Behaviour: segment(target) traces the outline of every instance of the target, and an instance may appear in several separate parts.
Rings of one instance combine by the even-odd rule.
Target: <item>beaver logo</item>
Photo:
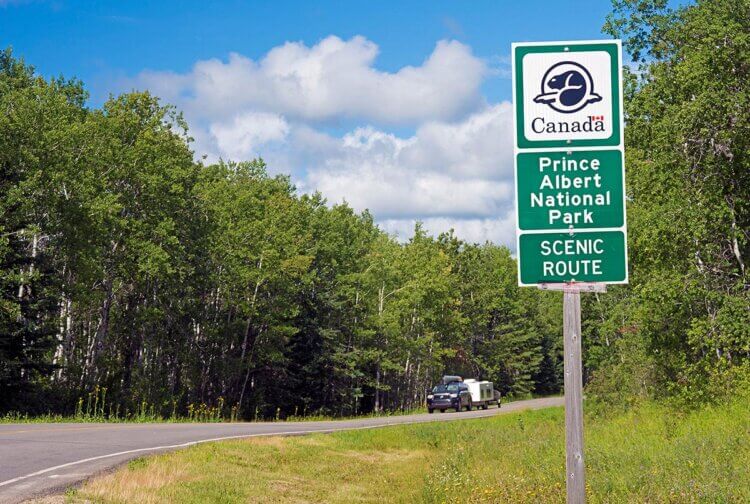
[[[541,80],[541,93],[534,98],[534,102],[547,104],[553,109],[562,113],[574,113],[584,108],[587,104],[601,101],[602,97],[594,92],[594,85],[593,80],[588,70],[580,64],[569,61],[557,63],[548,69]]]

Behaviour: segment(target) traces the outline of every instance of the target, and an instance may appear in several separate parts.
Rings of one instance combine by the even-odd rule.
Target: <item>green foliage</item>
[[[612,361],[601,363],[599,368],[592,373],[586,390],[590,399],[589,409],[598,412],[612,412],[627,409],[658,395],[654,389],[659,377],[655,376],[656,370],[655,359],[650,354],[643,339],[633,334],[626,334],[612,343],[615,348],[611,349]]]
[[[613,394],[649,390],[656,396],[670,395],[685,404],[720,400],[736,391],[735,367],[744,367],[750,357],[750,102],[750,3],[746,0],[704,0],[670,11],[664,1],[614,1],[614,11],[604,28],[610,35],[621,37],[639,68],[627,73],[626,128],[628,211],[631,269],[631,289],[619,289],[607,302],[586,305],[587,333],[587,367],[594,372],[597,391],[603,392],[607,381]],[[628,371],[634,372],[626,386]]]
[[[432,239],[418,224],[410,241],[401,244],[378,228],[369,212],[358,214],[346,205],[329,206],[319,194],[299,196],[287,176],[270,175],[262,159],[204,165],[195,161],[185,123],[178,113],[149,94],[136,92],[110,98],[99,110],[85,107],[86,94],[78,81],[43,80],[7,50],[0,59],[0,166],[4,172],[0,185],[0,411],[67,416],[86,421],[103,421],[188,418],[198,420],[339,416],[409,410],[423,405],[427,389],[443,374],[459,372],[492,380],[508,395],[559,391],[559,319],[541,315],[554,312],[560,300],[516,287],[514,261],[505,247],[465,244],[451,235]]]
[[[46,227],[54,225],[54,219],[40,201],[52,199],[49,166],[66,163],[61,147],[67,143],[66,133],[73,124],[81,119],[85,94],[78,82],[59,80],[46,82],[35,76],[32,68],[13,58],[9,49],[0,53],[0,182],[0,319],[0,388],[3,402],[10,403],[23,394],[30,394],[30,384],[50,372],[50,363],[43,357],[54,343],[54,320],[45,316],[54,309],[60,280],[54,273],[56,265],[48,244],[52,239]]]

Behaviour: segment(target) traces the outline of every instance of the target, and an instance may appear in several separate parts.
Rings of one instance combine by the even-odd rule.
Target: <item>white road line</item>
[[[52,479],[63,478],[82,478],[87,476],[87,473],[68,473],[66,474],[53,474],[48,476],[48,478]]]
[[[454,418],[444,417],[444,419],[436,418],[428,420],[417,420],[402,422],[396,421],[373,425],[353,427],[319,429],[279,432],[235,435],[199,440],[178,444],[135,449],[117,452],[83,459],[51,467],[1,482],[0,487],[5,486],[54,471],[89,462],[118,456],[151,451],[184,448],[203,443],[234,439],[274,436],[300,435],[318,433],[330,433],[338,431],[359,430],[379,428],[397,425],[408,425],[433,421],[440,421],[481,418],[497,414],[497,410],[480,415],[475,415],[471,417],[458,417]],[[507,412],[518,411],[513,409],[506,409]]]

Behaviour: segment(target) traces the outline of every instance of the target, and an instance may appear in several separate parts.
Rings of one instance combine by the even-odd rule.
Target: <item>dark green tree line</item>
[[[299,195],[287,176],[270,176],[262,160],[204,165],[195,161],[186,126],[178,113],[145,92],[112,97],[100,108],[86,107],[87,96],[80,82],[61,79],[44,80],[7,50],[0,55],[0,210],[0,410],[72,413],[79,399],[93,393],[114,414],[130,414],[146,405],[159,415],[184,415],[203,404],[246,418],[322,413],[344,415],[417,406],[423,402],[426,389],[444,373],[462,373],[495,381],[502,392],[519,395],[560,390],[558,299],[515,286],[515,262],[505,247],[464,243],[450,233],[433,239],[418,225],[409,241],[400,243],[380,230],[369,213],[356,213],[346,205],[329,206],[319,194]]]

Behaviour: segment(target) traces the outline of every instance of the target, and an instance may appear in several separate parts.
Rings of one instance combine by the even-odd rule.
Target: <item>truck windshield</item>
[[[443,384],[439,385],[438,385],[433,388],[433,393],[446,393],[444,392],[454,393],[458,392],[458,385],[456,384],[442,385]]]

